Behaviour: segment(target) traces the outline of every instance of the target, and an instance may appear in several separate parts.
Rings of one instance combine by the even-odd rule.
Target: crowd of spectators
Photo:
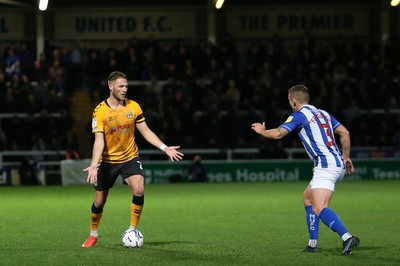
[[[265,121],[268,127],[275,127],[282,123],[291,112],[287,100],[287,91],[292,85],[300,83],[307,85],[311,95],[311,103],[330,112],[351,130],[352,146],[400,147],[400,52],[397,48],[398,40],[390,38],[384,41],[374,38],[341,38],[321,39],[306,34],[304,38],[287,40],[276,36],[269,39],[243,43],[236,41],[228,36],[213,44],[191,40],[164,41],[151,38],[144,40],[135,38],[127,42],[112,42],[102,47],[96,44],[57,44],[48,42],[44,53],[36,59],[33,46],[26,44],[8,46],[4,54],[4,64],[0,73],[0,113],[23,113],[30,114],[23,118],[2,119],[0,131],[0,149],[65,149],[78,144],[71,130],[73,125],[67,99],[76,90],[86,90],[94,103],[104,99],[108,96],[106,77],[116,69],[125,72],[130,80],[149,81],[148,85],[130,86],[128,97],[138,101],[142,106],[148,125],[171,145],[180,145],[184,148],[261,148],[261,158],[286,158],[284,147],[297,147],[301,145],[295,136],[276,142],[269,142],[254,135],[249,125],[256,121]],[[139,144],[142,149],[150,148],[147,143],[139,138]],[[48,113],[59,113],[61,117],[50,117]]]
[[[44,53],[36,59],[35,47],[29,42],[19,44],[11,44],[6,47],[3,54],[2,66],[0,72],[0,150],[62,150],[72,147],[76,148],[77,142],[72,130],[73,121],[70,112],[66,87],[71,86],[71,82],[67,79],[67,65],[61,62],[61,55],[57,54],[59,50],[55,49],[50,57]]]

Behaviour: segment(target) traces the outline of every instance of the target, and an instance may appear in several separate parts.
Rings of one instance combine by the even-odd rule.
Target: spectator
[[[191,182],[208,182],[207,172],[208,173],[206,166],[202,163],[202,159],[200,155],[195,155],[192,162],[188,168],[187,173],[188,171],[188,180]]]
[[[69,93],[71,93],[76,90],[82,87],[84,76],[84,70],[82,54],[81,49],[78,43],[73,44],[73,45],[69,55],[70,57],[70,71],[68,71],[68,73],[70,89]]]
[[[64,95],[65,84],[66,78],[66,69],[61,65],[60,60],[56,59],[53,62],[52,66],[49,68],[47,78],[48,76],[48,82],[51,90],[55,91],[57,94]]]
[[[7,141],[8,143],[7,137],[3,129],[0,126],[0,151],[4,151],[7,147]]]
[[[95,99],[95,95],[100,96],[101,84],[103,74],[103,70],[102,63],[99,50],[94,47],[93,47],[87,52],[86,67],[86,83],[89,93],[91,101],[93,102],[96,100],[102,100],[100,99]]]
[[[30,157],[26,155],[21,162],[19,169],[20,181],[22,185],[39,185],[39,183],[37,175],[37,162]]]
[[[31,73],[33,67],[34,59],[34,54],[26,42],[24,42],[21,44],[21,48],[19,52],[18,51],[18,56],[20,63],[21,70],[23,74],[28,75]]]
[[[45,66],[41,60],[35,60],[33,64],[33,66],[31,70],[28,74],[29,77],[32,81],[39,82],[43,81],[47,79],[47,70]]]
[[[68,160],[78,160],[80,159],[80,155],[78,151],[73,147],[68,147],[66,150],[66,155],[65,159]]]

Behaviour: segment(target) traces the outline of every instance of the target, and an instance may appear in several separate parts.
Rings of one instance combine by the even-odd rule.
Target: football
[[[124,232],[121,238],[122,245],[127,248],[139,248],[143,245],[144,241],[144,237],[142,233],[139,230],[135,229],[129,229]]]

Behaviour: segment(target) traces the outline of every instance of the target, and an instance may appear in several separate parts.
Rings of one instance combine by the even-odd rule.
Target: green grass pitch
[[[111,190],[100,227],[100,238],[95,247],[86,250],[80,247],[88,235],[90,208],[95,190],[90,185],[66,187],[57,186],[39,187],[0,187],[0,265],[7,265],[400,265],[400,181],[345,181],[337,185],[331,208],[335,210],[350,231],[361,238],[361,245],[349,256],[340,256],[342,242],[338,235],[332,232],[321,222],[320,226],[319,253],[312,254],[299,252],[307,245],[308,236],[302,203],[302,194],[307,182],[275,183],[186,184],[147,185],[144,210],[138,227],[145,236],[145,245],[139,249],[125,249],[120,242],[120,237],[129,224],[130,191],[127,186],[116,186]]]

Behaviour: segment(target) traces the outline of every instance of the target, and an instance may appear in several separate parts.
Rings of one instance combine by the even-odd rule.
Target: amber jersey
[[[135,141],[135,134],[136,124],[145,121],[141,108],[138,103],[132,100],[125,99],[122,107],[118,109],[114,109],[109,106],[106,100],[100,103],[95,109],[93,113],[92,126],[92,133],[101,132],[104,134],[105,144],[100,161],[107,163],[123,163],[133,159],[133,158],[138,157],[138,148]]]

